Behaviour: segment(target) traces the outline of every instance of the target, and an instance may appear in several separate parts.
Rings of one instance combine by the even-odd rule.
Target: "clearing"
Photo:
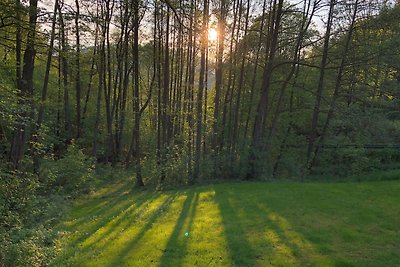
[[[354,182],[350,183],[240,182],[192,187],[164,192],[130,190],[127,183],[113,184],[76,201],[68,217],[60,227],[62,232],[59,243],[63,253],[52,263],[56,266],[258,266],[400,266],[400,181],[382,181],[378,182]]]

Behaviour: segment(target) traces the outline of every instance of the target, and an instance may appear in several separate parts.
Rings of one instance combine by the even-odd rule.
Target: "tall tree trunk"
[[[250,92],[250,98],[245,127],[244,132],[244,137],[247,138],[247,134],[249,125],[250,123],[250,119],[252,116],[252,111],[254,94],[256,85],[257,77],[257,73],[258,69],[260,52],[262,45],[263,36],[265,21],[266,9],[266,5],[267,1],[265,0],[263,2],[262,20],[261,18],[261,20],[260,31],[257,48],[256,57],[254,64],[254,69],[251,83]]]
[[[217,148],[218,138],[218,121],[220,110],[220,97],[222,84],[223,72],[223,60],[225,35],[226,13],[227,5],[226,0],[220,0],[220,9],[218,13],[217,36],[217,42],[218,40],[217,49],[216,61],[215,88],[214,106],[213,123],[213,127],[212,146],[215,150]]]
[[[66,135],[66,143],[69,143],[72,137],[71,132],[70,106],[69,99],[69,90],[68,73],[67,46],[67,42],[65,25],[61,6],[59,6],[59,20],[60,24],[61,42],[61,64],[63,83],[63,90],[64,110],[63,108],[64,114],[64,128]]]
[[[245,45],[243,48],[240,69],[238,87],[235,106],[234,119],[232,142],[232,151],[231,155],[233,156],[237,143],[237,138],[239,130],[239,118],[240,106],[241,96],[244,80],[244,70],[246,58],[247,51]],[[247,34],[249,21],[250,3],[250,0],[247,0],[247,3],[245,19],[244,36],[248,35]]]
[[[236,60],[237,44],[238,40],[235,41],[234,35],[237,28],[241,28],[237,24],[237,18],[239,17],[239,25],[240,23],[240,16],[237,16],[239,12],[240,0],[235,0],[233,8],[234,10],[233,24],[231,32],[231,36],[229,52],[229,58],[228,83],[225,94],[224,99],[222,117],[221,134],[219,142],[219,148],[221,151],[225,144],[225,135],[226,129],[225,129],[228,112],[228,105],[232,97],[233,91],[232,79],[232,74],[234,67],[236,64]]]
[[[161,188],[165,179],[165,171],[163,158],[164,150],[164,145],[162,135],[163,137],[163,103],[162,99],[163,91],[163,86],[161,76],[162,54],[163,49],[162,40],[162,35],[163,35],[161,19],[162,15],[162,10],[156,1],[156,5],[154,13],[155,18],[154,23],[155,21],[154,27],[155,31],[154,36],[155,38],[158,33],[157,39],[158,47],[158,52],[155,56],[158,58],[157,63],[157,84],[158,88],[157,101],[157,165],[160,172],[159,187]],[[154,40],[156,43],[156,38]]]
[[[197,116],[196,145],[195,156],[194,177],[194,182],[199,178],[200,168],[201,147],[202,131],[202,103],[204,87],[204,82],[206,63],[206,51],[208,48],[208,12],[209,14],[208,0],[204,0],[203,9],[204,7],[203,14],[203,18],[201,36],[202,36],[201,41],[201,47],[200,66],[199,83],[197,95]]]
[[[91,64],[89,75],[89,80],[86,93],[85,100],[82,113],[81,123],[82,127],[86,116],[87,108],[89,102],[90,96],[91,91],[93,83],[93,76],[95,75],[95,71],[94,67],[95,67],[97,53],[98,39],[98,27],[96,27],[95,32],[95,37],[93,49],[92,59]]]
[[[105,59],[105,45],[106,31],[105,27],[104,23],[96,26],[96,27],[100,27],[101,32],[100,41],[100,47],[94,49],[98,49],[99,60],[98,60],[96,68],[98,72],[98,85],[96,105],[96,111],[93,140],[93,152],[92,150],[93,157],[97,158],[98,142],[98,135],[100,123],[101,107],[101,97],[104,85]],[[97,16],[99,16],[99,11],[97,8]]]
[[[21,29],[22,31],[21,24],[21,12],[22,6],[20,0],[16,0],[15,10],[16,18],[16,47],[15,45],[16,51],[16,87],[21,90],[21,56],[22,44],[22,40]]]
[[[196,35],[193,28],[194,28],[195,22],[194,18],[196,11],[195,1],[191,0],[191,12],[190,16],[189,37],[189,42],[188,46],[189,50],[188,57],[188,69],[189,73],[188,78],[189,79],[187,89],[187,110],[188,132],[188,139],[187,143],[188,155],[188,183],[194,183],[193,164],[193,154],[194,132],[194,121],[193,117],[194,109],[194,82],[195,74],[196,52]]]
[[[81,86],[80,57],[80,32],[79,21],[80,13],[79,0],[75,0],[76,9],[75,20],[75,24],[76,46],[76,58],[75,62],[76,66],[75,65],[76,71],[75,81],[76,91],[76,125],[77,129],[76,136],[77,140],[81,135]]]
[[[37,0],[29,0],[29,27],[25,51],[24,54],[22,72],[21,80],[18,79],[20,69],[18,62],[18,54],[17,57],[17,68],[16,72],[17,78],[17,86],[19,86],[20,92],[20,97],[19,104],[26,110],[22,111],[15,124],[15,128],[13,135],[10,151],[9,159],[14,169],[18,169],[20,166],[20,162],[23,158],[28,134],[29,126],[31,124],[33,117],[33,98],[34,94],[33,81],[35,50],[36,24],[37,22]],[[17,40],[20,35],[20,23],[17,27]],[[17,8],[20,9],[20,3],[17,1]],[[20,16],[19,11],[17,11],[18,16]],[[20,39],[16,42],[18,43]]]
[[[347,61],[348,57],[347,55],[349,50],[355,23],[358,10],[358,0],[356,0],[354,4],[354,9],[353,11],[351,23],[349,27],[346,39],[344,48],[342,53],[341,62],[339,67],[334,90],[327,116],[326,120],[321,132],[321,136],[318,143],[315,148],[314,153],[310,162],[309,163],[309,169],[310,171],[317,161],[325,141],[330,122],[334,114],[336,107],[336,102],[339,96],[341,86],[345,68]]]
[[[134,115],[135,119],[134,126],[135,138],[135,142],[136,176],[136,186],[145,186],[142,178],[141,169],[141,160],[140,137],[140,118],[139,95],[139,5],[138,1],[134,1],[133,5],[134,11],[133,10],[134,22],[134,42],[133,53],[134,75]]]
[[[272,14],[270,14],[271,20],[269,34],[271,37],[267,42],[266,67],[265,65],[263,76],[259,101],[257,107],[256,115],[253,130],[253,135],[250,154],[249,161],[249,172],[247,176],[248,179],[253,178],[257,175],[256,164],[257,154],[259,153],[262,146],[261,140],[262,134],[262,127],[266,118],[266,112],[268,107],[269,101],[270,86],[273,69],[280,26],[282,16],[282,12],[283,0],[279,0],[278,4],[275,0],[274,1]]]
[[[334,7],[336,3],[336,0],[330,0],[328,18],[324,40],[323,52],[321,61],[319,79],[316,94],[316,98],[312,117],[311,128],[309,136],[309,139],[307,151],[307,160],[306,167],[308,171],[311,167],[311,163],[313,150],[317,135],[318,119],[319,117],[322,94],[324,86],[325,73],[327,62],[329,46],[332,24]]]
[[[301,55],[301,51],[304,39],[304,35],[305,36],[312,21],[312,20],[317,7],[318,6],[314,5],[311,10],[311,1],[309,1],[307,5],[307,0],[304,1],[304,7],[301,24],[299,33],[296,39],[296,42],[293,51],[293,57],[289,72],[284,81],[279,92],[278,100],[274,102],[276,102],[275,111],[273,114],[272,119],[271,126],[268,132],[266,140],[266,144],[264,150],[268,151],[274,135],[278,124],[278,120],[285,93],[290,81],[292,80],[293,76],[295,76],[294,78],[295,80],[298,72],[299,63]]]
[[[55,34],[55,28],[57,16],[58,4],[58,0],[56,0],[54,6],[51,30],[49,47],[47,53],[47,57],[45,75],[44,79],[40,105],[39,106],[38,118],[36,124],[36,128],[32,136],[33,143],[38,142],[38,136],[37,136],[42,124],[44,115],[45,103],[47,99],[47,95],[50,72],[53,53]],[[38,151],[33,147],[34,172],[37,173],[39,172],[39,158]]]

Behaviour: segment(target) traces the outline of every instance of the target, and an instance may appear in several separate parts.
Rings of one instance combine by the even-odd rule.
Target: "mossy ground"
[[[131,190],[128,183],[119,183],[110,185],[89,196],[76,201],[68,217],[60,227],[61,235],[59,244],[62,251],[52,264],[56,266],[258,266],[400,266],[400,181],[381,181],[377,182],[331,183],[255,182],[229,183],[193,187],[165,192]]]

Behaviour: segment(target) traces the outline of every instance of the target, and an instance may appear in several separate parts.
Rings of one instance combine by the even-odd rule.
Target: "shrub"
[[[86,193],[91,191],[93,187],[94,169],[94,160],[85,155],[75,144],[70,144],[64,157],[56,161],[52,160],[46,160],[43,162],[40,175],[47,181],[48,185],[58,188],[59,190],[63,190],[67,193],[71,194]]]

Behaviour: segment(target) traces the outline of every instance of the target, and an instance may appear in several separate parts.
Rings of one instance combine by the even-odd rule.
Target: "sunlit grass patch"
[[[89,197],[77,201],[68,218],[60,228],[66,233],[60,238],[62,252],[53,264],[57,266],[308,266],[400,266],[400,183],[396,181],[381,182],[353,183],[229,183],[196,187],[164,192],[130,190],[128,185],[120,184],[112,185]]]

